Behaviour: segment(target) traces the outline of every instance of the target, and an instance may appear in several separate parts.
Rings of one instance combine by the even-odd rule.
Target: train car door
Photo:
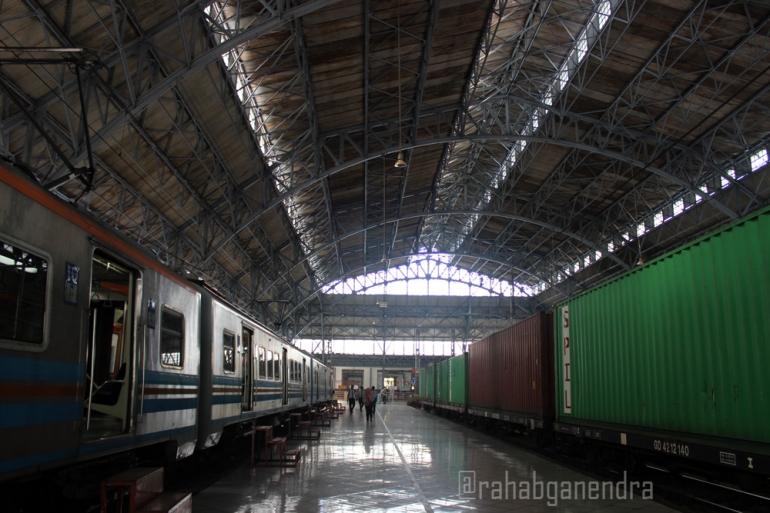
[[[288,351],[286,347],[282,348],[283,356],[281,363],[282,369],[282,404],[284,405],[288,404],[288,385],[289,375],[287,371],[288,359]]]
[[[305,358],[303,358],[302,363],[302,398],[303,402],[307,402],[308,376],[308,372],[307,363]]]
[[[253,332],[246,327],[242,327],[242,411],[251,411],[253,403],[253,390],[254,366],[252,362],[253,344]]]
[[[308,365],[308,376],[309,384],[308,388],[309,392],[309,399],[311,403],[313,402],[314,392],[314,382],[313,378],[314,368],[314,361],[310,358]]]
[[[88,338],[85,371],[85,392],[82,431],[83,438],[87,440],[120,435],[129,431],[131,427],[131,408],[134,392],[133,376],[135,367],[135,300],[140,294],[139,287],[141,282],[138,271],[130,268],[97,248],[92,255]]]

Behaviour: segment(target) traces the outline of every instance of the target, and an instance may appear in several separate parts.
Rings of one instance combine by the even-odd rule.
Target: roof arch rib
[[[441,145],[463,140],[495,140],[499,141],[524,140],[556,145],[602,155],[638,168],[647,170],[712,203],[732,218],[737,218],[738,214],[715,199],[684,180],[671,173],[642,161],[637,160],[620,152],[607,149],[599,149],[584,143],[567,140],[554,140],[540,136],[500,135],[485,134],[481,135],[445,137],[402,145],[405,150],[432,145]],[[266,212],[287,198],[311,187],[316,186],[324,179],[348,168],[366,161],[392,154],[398,151],[398,147],[394,146],[336,165],[325,172],[288,190],[264,206],[262,210],[245,219],[237,228],[236,232],[243,229]],[[213,254],[219,249],[216,245],[209,254]],[[220,244],[227,243],[224,239]]]
[[[318,289],[311,291],[305,299],[300,303],[292,305],[291,309],[285,312],[285,319],[287,319],[294,315],[298,312],[307,310],[306,304],[314,299],[315,296],[323,291],[323,287],[319,287]],[[358,267],[350,270],[346,275],[350,275],[361,271],[368,266],[363,264]],[[502,265],[507,265],[507,263],[502,261],[497,261],[493,259],[489,259],[489,261],[493,261]],[[441,253],[452,256],[463,256],[459,253]],[[408,253],[403,255],[397,255],[400,257],[409,257]],[[558,289],[558,285],[554,287]]]
[[[623,269],[630,269],[629,265],[617,256],[600,248],[591,241],[556,226],[550,225],[541,221],[528,219],[515,215],[496,212],[470,211],[438,211],[430,213],[423,213],[403,214],[398,218],[389,219],[378,224],[392,224],[408,220],[434,216],[451,215],[474,215],[494,217],[531,224],[557,232],[567,237],[572,238],[599,253],[603,253]],[[358,228],[342,232],[337,240],[327,242],[327,247],[318,248],[318,251],[323,251],[332,245],[339,245],[346,239],[358,237],[376,226],[371,224],[367,226],[359,226]],[[515,262],[492,255],[485,256],[477,254],[454,252],[455,256],[465,256],[495,262],[503,266],[516,267]],[[519,272],[532,277],[540,281],[549,281],[546,277],[538,273],[534,269],[516,268]],[[341,275],[335,276],[334,280],[351,275],[350,265]],[[293,266],[301,265],[304,260],[311,258],[312,254],[302,256],[301,260],[293,262]],[[363,262],[355,268],[361,271],[367,267],[367,263]],[[422,253],[398,254],[399,257],[423,254]],[[283,274],[275,277],[277,281],[283,279]],[[271,289],[272,283],[266,284],[266,290]],[[324,283],[315,290],[319,290],[329,283]],[[290,273],[292,269],[287,269],[284,273]],[[451,253],[446,251],[439,251],[443,254]]]
[[[482,334],[485,314],[500,324],[557,302],[769,204],[770,191],[770,4],[760,0],[452,0],[181,0],[169,3],[146,0],[7,0],[0,5],[0,158],[18,165],[52,193],[92,213],[141,244],[177,272],[198,275],[267,324],[316,336],[318,315],[340,323],[344,309],[355,304],[368,326],[350,322],[344,336],[374,333],[370,317],[403,316],[401,323],[377,334],[417,333],[420,322],[407,310],[417,299],[404,297],[394,311],[379,311],[362,300],[329,298],[323,286],[338,278],[384,272],[428,254],[446,254],[455,267],[524,286],[534,297],[473,303],[487,309],[470,329],[471,311],[463,311],[465,323],[430,322],[433,337],[464,325],[463,333]],[[432,298],[419,313],[450,316],[474,302],[437,304]],[[394,167],[399,150],[408,165]],[[83,51],[43,54],[68,47]],[[66,54],[66,64],[49,56]],[[94,176],[85,167],[93,159]]]
[[[241,206],[247,213],[252,211],[249,203],[241,198],[244,187],[238,187],[221,157],[182,98],[176,84],[157,98],[159,107],[168,118],[170,131],[159,141],[143,127],[145,114],[138,116],[128,115],[120,136],[130,141],[125,152],[118,152],[150,176],[158,176],[158,191],[165,189],[171,176],[177,181],[181,193],[179,209],[189,209],[186,203],[193,200],[196,213],[173,230],[164,229],[163,244],[153,243],[159,252],[172,256],[173,265],[203,272],[219,286],[233,293],[233,301],[254,306],[249,289],[254,287],[240,285],[238,281],[247,276],[264,276],[263,267],[248,244],[237,239],[230,226],[238,219],[227,220],[227,213],[223,217],[222,207]],[[95,140],[97,148],[107,142],[106,136],[121,114],[109,120],[124,105],[125,94],[112,82],[106,81],[97,68],[88,82],[87,97],[100,115],[96,116],[102,127]],[[68,125],[63,126],[41,106],[48,105],[49,97],[64,94],[74,81],[65,81],[67,75],[63,73],[59,87],[36,102],[25,100],[25,108],[38,114],[39,126],[58,137],[56,143],[68,149],[70,155],[82,155],[84,130]],[[175,137],[187,142],[187,147],[196,162],[204,166],[209,174],[208,184],[218,190],[211,205],[211,190],[202,192],[188,181],[190,163],[183,164],[187,170],[183,172],[161,146],[168,146],[166,141]],[[211,260],[197,258],[206,254],[206,246],[223,233],[230,232],[230,247],[222,256],[229,254],[231,262],[238,262],[234,273],[218,271],[212,273]],[[78,46],[64,34],[71,32],[67,26],[60,30],[46,8],[35,6],[39,17],[52,37],[71,46]],[[257,223],[247,230],[251,241],[257,241],[274,265],[283,263],[283,259],[274,257],[278,251]],[[156,75],[169,75],[155,53],[157,48],[151,45],[143,49],[139,59],[145,61],[144,71]],[[132,29],[125,31],[144,41],[152,40],[151,35],[143,34],[128,12],[124,12],[121,19]],[[128,186],[98,157],[100,170],[114,176],[112,180],[101,179],[99,183],[117,183],[123,192]],[[4,121],[3,130],[7,135],[23,126],[18,114]],[[49,188],[59,189],[73,178],[71,174],[57,179],[54,170],[49,166],[54,177],[47,181]],[[145,170],[147,163],[142,155],[147,149],[156,156],[156,174]],[[126,67],[124,47],[113,53],[122,55],[115,62],[116,68]],[[195,245],[183,235],[189,228],[197,232]],[[132,87],[133,80],[126,80],[129,97],[136,97],[136,88]],[[178,15],[197,17],[201,14],[188,9]],[[288,277],[287,291],[297,290],[292,277]],[[251,166],[254,175],[259,175],[259,167]],[[31,156],[22,156],[22,161],[31,162]],[[114,35],[115,43],[120,45],[119,35]],[[255,180],[247,179],[246,183],[251,186]],[[155,37],[165,32],[156,30]],[[135,42],[126,46],[137,48]],[[141,196],[134,191],[132,198]],[[120,226],[117,219],[114,226]],[[189,254],[189,248],[196,250]]]

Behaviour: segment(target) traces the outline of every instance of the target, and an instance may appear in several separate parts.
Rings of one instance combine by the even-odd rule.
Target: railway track
[[[498,438],[520,449],[530,452],[550,461],[600,480],[620,480],[624,470],[636,480],[653,482],[655,501],[671,508],[688,513],[767,513],[770,509],[770,496],[765,493],[746,490],[727,484],[719,483],[687,471],[673,472],[665,468],[650,464],[634,464],[624,467],[616,462],[614,466],[606,467],[592,463],[576,455],[558,452],[549,447],[540,447],[526,436],[524,429],[519,430],[491,431],[478,425],[471,425],[456,416],[443,418]]]

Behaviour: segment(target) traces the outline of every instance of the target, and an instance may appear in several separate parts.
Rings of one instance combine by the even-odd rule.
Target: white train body
[[[0,480],[158,444],[179,459],[216,444],[228,429],[244,433],[250,425],[268,421],[267,417],[330,400],[332,386],[330,369],[294,347],[202,285],[189,282],[162,265],[140,247],[54,197],[6,166],[0,168],[0,440]]]

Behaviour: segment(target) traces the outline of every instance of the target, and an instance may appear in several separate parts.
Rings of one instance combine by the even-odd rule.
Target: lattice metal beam
[[[221,197],[216,201],[218,208],[225,204],[231,208],[241,206],[247,213],[252,211],[247,202],[239,201],[240,197],[235,191],[239,188],[228,176],[226,167],[185,106],[181,96],[172,87],[171,93],[176,112],[167,112],[174,124],[177,133],[188,133],[191,125],[195,128],[194,132],[201,142],[191,144],[190,148],[197,162],[203,163],[214,162],[207,169],[211,174],[211,183],[219,185]],[[143,140],[139,146],[133,145],[127,152],[128,156],[141,149],[141,145],[149,145],[158,156],[163,166],[173,174],[186,191],[180,197],[185,203],[184,195],[192,198],[201,206],[195,209],[200,235],[207,234],[213,242],[221,232],[230,233],[229,238],[237,249],[240,245],[231,227],[224,223],[218,212],[207,203],[184,178],[183,174],[165,155],[159,146],[142,126],[142,119],[134,117],[129,114],[127,118],[130,128],[128,140],[133,141],[131,132],[137,132]],[[108,118],[119,110],[123,93],[117,90],[115,82],[106,82],[98,72],[94,72],[88,84],[89,90],[87,96],[98,106],[99,118],[96,126],[108,127],[118,118]],[[156,77],[149,82],[155,82],[168,73],[155,54],[156,49],[150,44],[139,57],[140,63],[138,77],[142,75],[141,70]],[[45,119],[45,129],[59,137],[81,142],[72,153],[83,155],[82,140],[85,132],[82,128],[76,129],[71,122],[61,130],[55,120]],[[242,261],[240,273],[226,280],[223,284],[229,290],[242,278],[257,271],[257,276],[264,266],[252,260],[245,248],[241,247],[234,261]],[[127,31],[122,27],[131,26],[131,33],[147,41],[152,41],[151,35],[142,34],[137,23],[132,21],[127,11],[122,10],[116,14],[121,20],[116,29],[120,32],[113,37],[117,46],[123,42],[119,39]],[[69,26],[60,31],[47,11],[34,2],[30,2],[51,35],[59,41],[69,42],[63,34],[70,32]],[[50,164],[38,167],[50,177],[49,183],[52,188],[60,187],[72,177],[67,176],[59,180]],[[196,262],[202,262],[205,268],[213,255],[204,253],[207,241],[200,239],[204,249],[203,258],[186,259],[189,266],[196,266]],[[7,134],[21,125],[18,115],[14,118],[6,120],[3,125]],[[121,46],[117,52],[116,66],[126,69],[126,49]],[[258,237],[266,253],[278,253],[265,236]],[[177,245],[172,234],[162,250],[167,253],[186,244]],[[66,74],[59,74],[59,93],[67,90],[72,82],[66,82]],[[154,89],[152,93],[158,95],[158,99],[164,98],[163,108],[168,104],[166,91]],[[126,81],[130,98],[138,101],[132,81]],[[176,230],[177,237],[190,226],[192,219]],[[102,143],[109,132],[104,130],[97,133],[97,140]],[[47,102],[45,98],[31,108],[33,112]],[[27,162],[33,162],[28,151],[22,159]],[[163,180],[164,169],[160,169],[157,175]],[[197,70],[209,56],[194,66]],[[137,167],[141,168],[137,156],[134,160]],[[249,304],[254,304],[254,297],[249,297]],[[283,260],[273,258],[273,264]],[[295,283],[289,290],[298,289]],[[202,155],[201,149],[208,153]],[[255,235],[251,229],[249,235]],[[146,94],[145,100],[150,101]]]

